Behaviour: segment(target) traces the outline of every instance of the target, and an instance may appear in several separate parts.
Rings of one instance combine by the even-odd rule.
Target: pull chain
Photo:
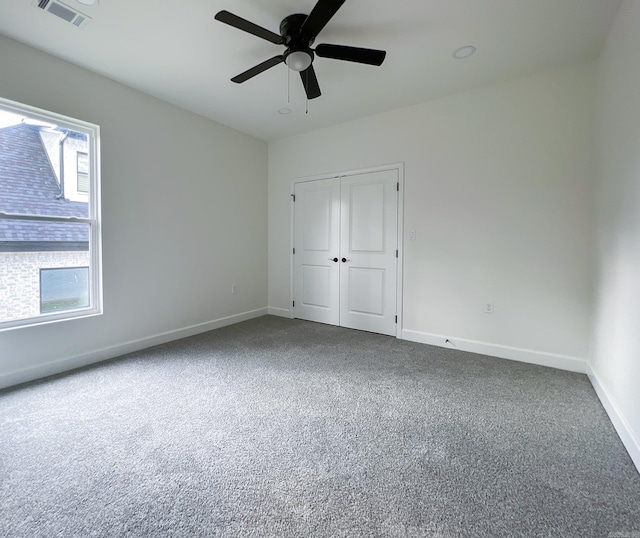
[[[305,88],[306,107],[306,111],[305,114],[308,114],[309,112],[309,105],[308,107],[309,101],[308,96],[306,90],[306,88],[308,88],[309,73],[307,69],[305,72],[306,81]]]

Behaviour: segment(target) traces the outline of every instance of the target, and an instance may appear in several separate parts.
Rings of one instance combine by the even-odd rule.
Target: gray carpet
[[[269,316],[136,353],[96,366],[0,392],[0,537],[96,536],[282,536],[585,537],[640,538],[640,478],[584,375],[401,341],[392,338]]]

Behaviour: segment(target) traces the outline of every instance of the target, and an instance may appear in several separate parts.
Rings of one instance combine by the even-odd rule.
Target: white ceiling
[[[74,0],[61,0],[94,18],[87,27],[80,29],[34,6],[33,0],[0,0],[0,33],[212,119],[265,140],[273,140],[518,76],[591,58],[599,52],[621,0],[348,0],[316,39],[316,43],[334,43],[387,50],[387,57],[381,68],[317,57],[314,62],[323,96],[309,102],[309,113],[305,113],[306,101],[299,75],[291,71],[291,96],[287,103],[287,67],[281,64],[239,86],[228,79],[281,52],[283,48],[213,20],[216,12],[225,9],[277,33],[281,19],[292,13],[309,13],[316,0],[101,0],[98,6],[88,7]],[[469,60],[453,60],[452,51],[470,43],[479,49]],[[284,106],[293,111],[285,116],[276,112]]]

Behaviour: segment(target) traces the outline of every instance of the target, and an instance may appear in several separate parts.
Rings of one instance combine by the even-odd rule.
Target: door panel
[[[397,260],[396,256],[397,240],[397,170],[384,171],[344,177],[341,183],[341,255],[340,282],[340,325],[395,336]]]
[[[379,183],[369,183],[359,184],[350,184],[348,201],[349,205],[349,239],[351,252],[381,252],[384,247],[384,185]]]
[[[348,308],[349,313],[353,313],[366,314],[380,316],[384,315],[384,299],[385,271],[380,269],[376,269],[351,266],[347,267],[350,293],[348,296],[349,303]]]
[[[332,196],[333,194],[330,188],[305,191],[300,202],[303,207],[303,233],[302,244],[305,251],[315,251],[326,252],[330,249],[331,243],[331,234],[332,230],[331,221],[332,207],[333,203]]]
[[[339,256],[340,196],[340,185],[338,177],[329,179],[295,184],[294,224],[295,228],[294,283],[294,295],[295,301],[294,314],[296,318],[336,325],[339,325],[339,264],[331,260]]]
[[[332,303],[331,274],[333,267],[302,265],[302,304],[313,307],[330,308]]]

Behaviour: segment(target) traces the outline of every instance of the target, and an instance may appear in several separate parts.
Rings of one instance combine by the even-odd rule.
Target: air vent
[[[34,0],[34,5],[68,22],[77,27],[83,27],[91,21],[91,18],[71,7],[57,0]]]

